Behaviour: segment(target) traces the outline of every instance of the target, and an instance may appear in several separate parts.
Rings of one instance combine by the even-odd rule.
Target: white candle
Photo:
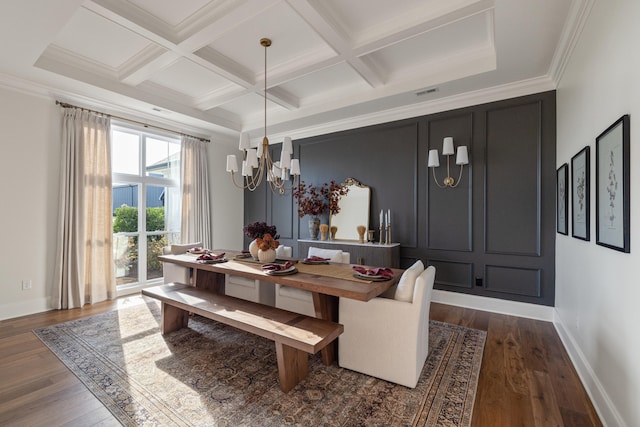
[[[385,213],[385,227],[389,226],[388,225],[388,215],[389,214]]]
[[[391,216],[390,209],[388,209],[388,223],[390,227],[391,224]]]
[[[380,226],[384,225],[383,224],[383,211],[381,208],[380,215]]]

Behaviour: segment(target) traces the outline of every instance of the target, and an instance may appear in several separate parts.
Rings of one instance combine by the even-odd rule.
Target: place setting
[[[385,267],[367,268],[360,266],[355,265],[351,268],[356,272],[352,275],[356,278],[364,280],[375,281],[386,281],[392,279],[394,276],[393,270]]]
[[[304,264],[313,265],[318,265],[329,264],[330,260],[330,258],[325,258],[317,256],[312,256],[307,258],[303,259],[302,263]]]
[[[265,274],[272,276],[290,275],[298,272],[294,262],[288,261],[284,263],[270,263],[262,265],[262,269]]]
[[[208,264],[223,263],[229,261],[225,257],[225,253],[215,254],[211,252],[207,251],[202,254],[196,258],[196,262],[204,264]]]

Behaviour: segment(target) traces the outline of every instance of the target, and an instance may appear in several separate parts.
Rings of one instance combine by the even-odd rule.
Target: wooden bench
[[[160,300],[162,305],[161,331],[163,335],[187,326],[190,312],[234,327],[271,340],[275,342],[280,385],[282,391],[287,392],[308,375],[308,354],[315,354],[337,338],[344,330],[343,325],[326,320],[319,319],[244,300],[181,284],[172,283],[148,288],[141,291],[143,295]]]

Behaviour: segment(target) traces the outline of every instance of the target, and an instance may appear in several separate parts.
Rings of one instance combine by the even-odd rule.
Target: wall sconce
[[[460,173],[457,182],[452,176],[451,178],[449,159],[454,153],[453,137],[445,137],[443,140],[443,155],[447,156],[447,175],[443,181],[443,185],[439,184],[435,174],[435,168],[440,167],[438,151],[437,149],[429,150],[428,161],[428,167],[432,169],[433,177],[436,184],[439,188],[455,187],[459,184],[462,176],[463,166],[469,163],[468,158],[467,146],[457,146],[456,164],[460,166]]]

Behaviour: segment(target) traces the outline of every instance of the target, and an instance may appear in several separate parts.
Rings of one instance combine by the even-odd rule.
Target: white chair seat
[[[344,324],[344,333],[339,336],[339,366],[412,388],[416,386],[428,354],[428,340],[429,310],[433,285],[435,277],[435,267],[430,266],[421,273],[415,281],[413,300],[409,302],[379,297],[366,302],[345,298],[339,299],[339,323]]]
[[[191,269],[172,263],[168,263],[162,262],[163,270],[163,279],[164,283],[174,283],[191,284]],[[170,254],[177,255],[186,253],[189,249],[201,246],[201,242],[194,242],[196,243],[182,244],[174,244],[163,248],[163,254]]]
[[[225,280],[225,294],[231,296],[271,306],[275,306],[275,288],[273,283],[250,279],[242,277],[230,275],[226,275]],[[292,256],[292,248],[280,245],[276,250],[276,257],[280,258]]]
[[[308,291],[302,289],[276,284],[275,291],[275,301],[276,307],[286,310],[309,316],[316,317],[312,294]],[[329,258],[331,262],[343,263],[347,264],[350,263],[350,253],[339,250],[331,250],[314,247],[310,247],[308,253],[308,257],[315,256],[325,258]]]

